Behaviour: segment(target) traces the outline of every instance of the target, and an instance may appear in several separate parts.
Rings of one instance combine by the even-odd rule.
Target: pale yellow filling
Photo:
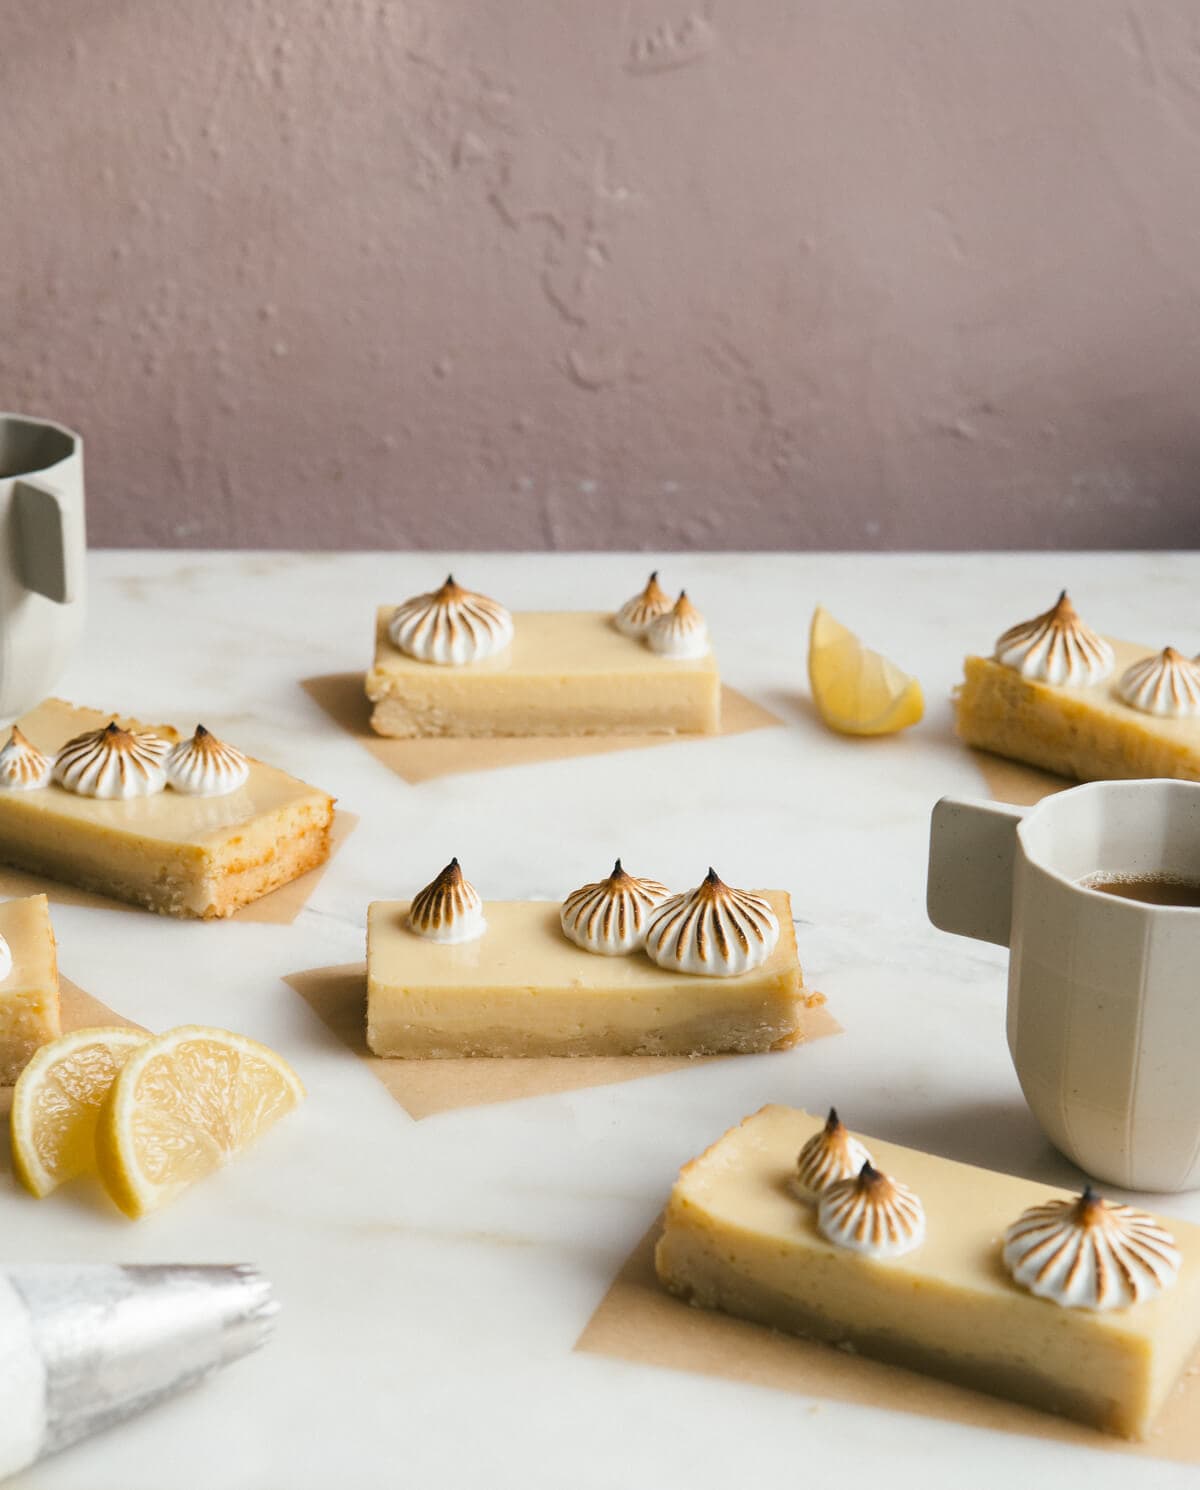
[[[800,1035],[799,1017],[805,1003],[788,895],[766,892],[782,926],[778,945],[762,967],[737,977],[719,978],[673,973],[657,967],[642,951],[609,958],[584,951],[562,934],[558,902],[486,902],[488,929],[482,938],[466,943],[443,946],[407,929],[408,901],[373,903],[368,911],[368,1044],[379,1055],[404,1057],[690,1054],[761,1050],[793,1043]]]

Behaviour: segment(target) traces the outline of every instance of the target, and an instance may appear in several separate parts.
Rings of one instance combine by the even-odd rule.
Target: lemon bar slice
[[[872,1139],[864,1139],[874,1166],[918,1195],[926,1217],[924,1241],[905,1255],[877,1259],[835,1245],[820,1235],[813,1203],[799,1198],[793,1187],[799,1151],[823,1126],[823,1119],[783,1106],[768,1106],[748,1118],[684,1168],[671,1194],[655,1259],[659,1278],[670,1291],[696,1305],[715,1309],[1060,1414],[1114,1434],[1143,1438],[1200,1345],[1200,1227],[1173,1221],[1168,1224],[1183,1260],[1174,1287],[1157,1297],[1103,1312],[1065,1307],[1027,1291],[1011,1279],[1000,1257],[1005,1230],[1031,1206],[1068,1197],[1062,1191]]]
[[[321,863],[328,857],[333,798],[271,766],[252,760],[243,786],[223,796],[196,796],[170,790],[120,801],[79,795],[54,782],[34,790],[0,790],[0,861],[166,914],[204,918],[225,917]],[[51,698],[19,722],[20,732],[39,750],[53,756],[72,737],[105,727],[114,716]],[[174,742],[179,734],[168,726],[154,726],[152,732]]]
[[[720,675],[713,653],[697,658],[664,657],[614,627],[612,614],[600,612],[528,612],[515,614],[512,644],[499,654],[460,666],[437,666],[408,656],[392,643],[388,628],[396,607],[386,605],[378,610],[374,662],[366,677],[366,693],[373,706],[371,722],[375,732],[390,737],[441,736],[485,737],[716,733],[720,726]]]
[[[378,1055],[391,1057],[693,1055],[786,1048],[802,1037],[800,1018],[804,1008],[822,999],[804,990],[788,894],[783,891],[762,891],[780,921],[780,938],[767,960],[752,971],[727,978],[666,971],[641,951],[612,956],[594,955],[567,939],[561,928],[558,902],[486,902],[487,934],[477,940],[450,945],[431,941],[408,929],[409,901],[375,902],[368,909],[368,1045]]]
[[[1058,685],[1029,679],[993,658],[967,656],[964,679],[956,694],[956,728],[963,742],[1080,781],[1158,777],[1200,780],[1200,718],[1169,718],[1143,713],[1123,701],[1116,690],[1117,681],[1133,663],[1156,656],[1154,648],[1107,638],[1116,658],[1112,675],[1102,682],[1083,686]]]
[[[46,895],[36,895],[0,903],[0,934],[8,944],[13,967],[0,983],[0,1085],[12,1084],[38,1048],[61,1035],[59,984],[55,942]]]

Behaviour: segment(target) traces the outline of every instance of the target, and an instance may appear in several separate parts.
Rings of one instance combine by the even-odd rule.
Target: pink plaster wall
[[[87,435],[93,539],[102,544],[474,547],[1200,545],[1200,11],[1181,0],[702,0],[238,0],[0,0],[0,405],[62,417]]]

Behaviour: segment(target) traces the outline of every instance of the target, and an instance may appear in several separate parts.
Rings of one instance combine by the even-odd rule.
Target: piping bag
[[[41,1265],[0,1267],[0,1479],[87,1436],[123,1421],[263,1345],[269,1336],[277,1307],[266,1279],[246,1265]]]

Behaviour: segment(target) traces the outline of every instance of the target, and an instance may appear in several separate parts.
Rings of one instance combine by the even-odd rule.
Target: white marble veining
[[[365,666],[376,604],[427,589],[448,571],[520,608],[602,607],[637,588],[647,556],[105,554],[93,555],[91,617],[83,650],[57,691],[78,701],[208,728],[330,790],[363,819],[294,926],[189,924],[87,908],[55,908],[63,972],[124,1013],[155,1028],[192,1020],[226,1024],[275,1044],[297,1064],[310,1100],[244,1159],[147,1222],[128,1224],[85,1185],[35,1203],[0,1173],[0,1259],[253,1260],[272,1278],[283,1306],[276,1343],[206,1387],[23,1477],[21,1490],[275,1490],[382,1484],[551,1490],[653,1485],[662,1490],[885,1478],[892,1490],[961,1481],[985,1488],[1087,1471],[1091,1488],[1128,1485],[1129,1459],[576,1354],[570,1349],[622,1261],[660,1208],[679,1164],[766,1100],[838,1108],[854,1129],[1050,1181],[1074,1183],[1074,1171],[1045,1144],[1021,1100],[1003,1040],[1004,953],[934,932],[922,909],[928,812],[939,794],[982,791],[976,768],[951,737],[947,699],[965,649],[980,649],[1065,586],[1101,629],[1200,651],[1200,556],[678,556],[669,571],[706,613],[726,679],[782,716],[784,729],[407,786],[331,726],[296,679]],[[412,1121],[279,978],[298,969],[360,958],[367,900],[408,894],[456,853],[486,897],[559,896],[617,857],[672,885],[696,884],[711,862],[729,883],[790,888],[808,980],[825,991],[846,1035],[794,1052],[722,1062],[668,1076]],[[806,701],[807,617],[818,600],[923,680],[927,721],[898,739],[847,741],[825,732]],[[1195,1471],[1138,1460],[1138,1486],[1173,1483]],[[1200,1220],[1200,1198],[1174,1196],[1155,1208]]]

